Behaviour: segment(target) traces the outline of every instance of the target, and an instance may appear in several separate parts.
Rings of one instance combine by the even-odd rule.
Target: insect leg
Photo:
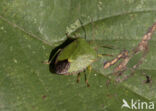
[[[86,71],[84,71],[85,81],[85,82],[88,88],[89,87],[91,86],[89,85],[86,73]]]
[[[77,83],[79,83],[80,79],[80,73],[78,73],[77,78]]]

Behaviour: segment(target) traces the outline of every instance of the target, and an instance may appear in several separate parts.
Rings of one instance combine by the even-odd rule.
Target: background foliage
[[[48,60],[51,50],[63,42],[66,38],[65,34],[66,32],[79,35],[80,37],[84,37],[84,33],[81,29],[81,25],[79,24],[78,19],[81,19],[87,32],[87,40],[91,42],[91,44],[96,44],[98,48],[98,52],[104,54],[111,54],[115,57],[120,52],[124,49],[129,50],[133,49],[140,41],[142,37],[147,31],[150,26],[156,21],[156,0],[91,0],[64,0],[66,1],[58,0],[1,0],[0,3],[0,61],[0,110],[3,111],[72,111],[76,110],[87,111],[120,111],[123,98],[129,101],[133,98],[137,100],[138,98],[142,101],[156,101],[156,74],[156,53],[154,47],[156,47],[156,33],[153,37],[149,44],[149,52],[144,62],[137,71],[134,76],[119,84],[112,82],[107,86],[107,80],[114,80],[109,77],[112,73],[112,68],[105,70],[103,68],[103,62],[112,59],[112,57],[108,57],[102,58],[93,64],[93,70],[89,77],[90,88],[87,88],[85,84],[84,85],[83,74],[79,84],[76,83],[76,76],[60,76],[50,73],[47,65],[41,63],[43,62],[41,61]],[[147,74],[152,77],[152,84],[145,84],[144,81],[146,79],[143,73]],[[113,49],[102,48],[104,45],[113,47]],[[123,110],[127,111],[128,109],[124,108]]]

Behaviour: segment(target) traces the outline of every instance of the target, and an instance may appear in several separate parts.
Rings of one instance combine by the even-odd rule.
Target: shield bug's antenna
[[[82,28],[85,33],[85,40],[86,38],[86,31],[81,20],[79,18],[80,25],[81,23]]]

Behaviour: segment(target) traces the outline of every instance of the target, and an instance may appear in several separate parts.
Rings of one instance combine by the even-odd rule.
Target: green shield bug
[[[80,78],[80,72],[83,72],[84,70],[85,78],[85,83],[87,84],[88,88],[89,86],[85,71],[88,68],[90,68],[90,66],[93,62],[97,60],[98,56],[95,50],[92,45],[87,42],[86,39],[86,34],[85,29],[83,26],[81,21],[79,20],[85,33],[85,38],[79,38],[81,37],[73,38],[72,38],[67,35],[68,39],[61,45],[54,49],[51,54],[50,57],[48,64],[50,64],[49,67],[50,71],[59,75],[70,75],[77,74],[77,82],[79,82]],[[124,55],[126,54],[122,53],[116,58],[112,60],[114,61],[109,61],[103,65],[105,69],[116,63],[119,59],[124,57]]]
[[[50,70],[55,73],[61,75],[69,75],[76,74],[78,75],[77,82],[79,82],[80,75],[80,71],[81,72],[85,71],[87,67],[88,67],[96,60],[97,56],[95,49],[86,41],[86,32],[85,34],[85,38],[79,38],[81,37],[73,38],[72,38],[67,35],[67,36],[69,40],[66,41],[68,41],[68,45],[66,42],[67,45],[63,45],[57,48],[56,48],[54,52],[51,53],[53,53],[52,57],[50,57],[48,64],[50,64]],[[89,87],[88,81],[86,77],[86,72],[85,75],[85,81],[88,87]],[[86,30],[84,28],[81,21],[79,20],[82,26],[84,31]]]
[[[71,74],[75,74],[81,72],[87,68],[94,60],[95,62],[96,57],[96,53],[94,49],[87,43],[85,39],[81,38],[78,38],[76,39],[71,43],[64,48],[65,49],[59,49],[61,50],[57,53],[59,53],[56,58],[55,65],[55,70],[57,74],[62,74],[66,75]]]

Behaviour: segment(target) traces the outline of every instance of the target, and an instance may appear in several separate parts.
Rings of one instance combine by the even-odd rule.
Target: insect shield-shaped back
[[[70,69],[70,64],[67,59],[62,61],[57,61],[55,64],[55,72],[58,74],[67,74],[69,67]]]
[[[73,74],[79,74],[77,73],[81,72],[86,69],[89,65],[93,63],[96,58],[96,53],[94,49],[87,43],[85,39],[79,38],[78,38],[72,42],[62,49],[61,50],[57,56],[55,62],[55,73],[58,74],[66,75]]]

